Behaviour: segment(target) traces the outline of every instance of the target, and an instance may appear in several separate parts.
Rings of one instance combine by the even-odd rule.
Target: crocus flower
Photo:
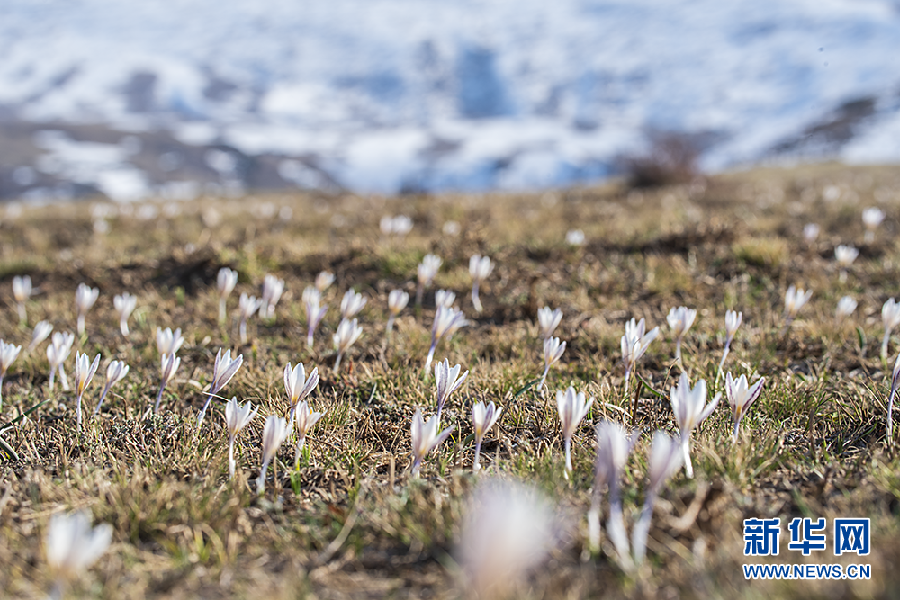
[[[114,385],[123,379],[128,374],[130,367],[122,361],[116,361],[114,360],[109,363],[105,373],[106,379],[100,398],[93,413],[95,417],[99,412],[106,396]]]
[[[745,374],[735,380],[729,371],[725,378],[725,387],[726,397],[732,409],[733,422],[734,426],[733,431],[733,440],[737,442],[740,423],[743,417],[749,409],[753,402],[760,396],[762,388],[764,382],[764,378],[760,378],[756,383],[750,386]]]
[[[850,296],[843,296],[838,303],[835,314],[835,319],[836,325],[840,325],[842,321],[856,310],[858,303],[855,299]]]
[[[23,276],[14,276],[13,281],[13,295],[17,305],[17,309],[20,323],[24,325],[27,321],[26,307],[25,303],[29,300],[32,294],[32,283],[29,275]]]
[[[274,318],[275,307],[283,293],[284,289],[284,281],[271,274],[266,274],[264,280],[262,296],[258,305],[260,318]]]
[[[315,282],[315,286],[321,295],[334,281],[335,277],[332,273],[325,271],[318,273]]]
[[[350,289],[345,294],[342,299],[340,307],[341,311],[342,319],[350,319],[359,313],[366,304],[367,301],[362,294]]]
[[[461,366],[458,364],[451,368],[447,359],[441,362],[438,362],[435,366],[435,380],[436,390],[435,394],[437,409],[437,418],[439,423],[443,408],[450,395],[460,387],[464,382],[469,372],[468,370],[460,376]]]
[[[846,281],[847,275],[847,270],[859,255],[859,251],[855,247],[842,245],[840,245],[835,248],[835,258],[840,268],[840,281],[842,282]]]
[[[0,409],[2,409],[3,402],[2,391],[2,387],[4,379],[9,368],[21,351],[21,345],[17,346],[5,343],[1,338],[0,341]]]
[[[395,217],[383,216],[380,222],[380,229],[385,236],[404,236],[408,234],[412,227],[412,221],[408,216],[400,215]]]
[[[438,433],[439,425],[439,420],[437,416],[432,416],[427,422],[422,418],[421,410],[417,409],[411,424],[411,442],[413,461],[411,468],[411,477],[417,477],[421,462],[431,450],[442,443],[450,434],[456,426],[451,426]]]
[[[738,312],[731,310],[727,310],[725,316],[725,321],[726,337],[724,347],[723,356],[719,366],[719,372],[723,369],[725,361],[728,355],[735,333],[742,323],[742,312]]]
[[[655,327],[650,331],[645,333],[645,322],[643,317],[637,324],[633,317],[630,322],[626,322],[625,334],[621,339],[621,349],[626,370],[625,379],[625,392],[627,394],[630,376],[634,369],[638,360],[643,356],[649,346],[659,333],[659,327]]]
[[[285,389],[290,401],[290,414],[289,419],[293,417],[295,411],[298,403],[306,398],[318,386],[319,380],[319,376],[317,367],[313,367],[307,379],[304,366],[300,363],[293,367],[289,361],[284,370],[283,376]]]
[[[394,321],[397,315],[408,305],[409,295],[407,292],[399,290],[392,290],[389,295],[388,304],[390,314],[387,322],[386,331],[389,336],[392,331]]]
[[[689,454],[690,434],[704,420],[712,413],[722,396],[717,393],[711,402],[707,405],[707,389],[705,380],[701,380],[691,389],[687,374],[682,371],[677,385],[670,389],[670,401],[680,432],[683,456],[688,478],[693,478],[693,470]]]
[[[561,342],[558,337],[544,338],[543,350],[544,370],[538,389],[543,391],[545,384],[546,377],[552,365],[559,361],[565,350],[566,346],[566,342]]]
[[[79,335],[84,335],[85,331],[85,318],[87,311],[91,309],[99,295],[99,290],[91,288],[83,283],[80,283],[77,288],[75,297],[77,317],[77,331]]]
[[[900,387],[900,355],[898,355],[893,367],[891,389],[888,406],[886,425],[886,436],[889,444],[892,444],[893,438],[892,431],[893,427],[892,420],[892,412],[894,400],[897,392]]]
[[[235,474],[236,466],[236,462],[234,458],[234,442],[238,433],[255,417],[258,411],[258,407],[254,409],[251,402],[241,405],[234,396],[225,406],[225,418],[229,439],[229,479],[233,479]]]
[[[679,442],[674,438],[660,431],[656,431],[653,437],[649,465],[649,484],[645,494],[645,499],[641,516],[634,529],[634,548],[635,562],[639,565],[643,562],[652,516],[654,502],[666,480],[676,473],[680,467],[683,457]]]
[[[538,309],[538,323],[543,339],[545,340],[553,336],[554,331],[561,321],[562,313],[560,309],[551,309],[548,307],[543,307]]]
[[[245,293],[241,293],[239,300],[239,332],[241,344],[248,344],[247,325],[247,321],[257,310],[263,304],[263,300],[259,300],[254,296],[249,296]]]
[[[486,256],[474,255],[470,257],[469,269],[472,280],[472,302],[474,307],[477,312],[482,312],[482,306],[479,296],[479,288],[481,283],[489,276],[493,269],[490,257]]]
[[[628,457],[631,453],[640,431],[635,432],[629,437],[621,425],[604,419],[596,428],[598,446],[595,467],[595,479],[591,506],[588,517],[588,534],[590,551],[596,553],[599,549],[599,539],[600,531],[599,522],[600,496],[603,486],[607,487],[610,510],[607,526],[607,534],[615,546],[620,564],[627,566],[629,561],[629,546],[624,521],[618,483]]]
[[[307,343],[309,348],[313,347],[314,334],[320,322],[327,311],[327,305],[320,306],[320,293],[318,289],[311,287],[306,287],[301,297],[306,309],[308,324],[308,330]]]
[[[441,258],[435,255],[429,254],[423,258],[423,262],[419,264],[417,269],[418,281],[416,303],[417,306],[421,305],[422,298],[424,291],[433,281],[442,263]]]
[[[886,214],[878,208],[868,208],[863,210],[862,215],[862,219],[866,228],[865,243],[871,243],[874,241],[875,231],[884,219]]]
[[[882,316],[885,332],[881,349],[881,354],[882,360],[886,362],[890,337],[892,331],[900,322],[900,303],[895,302],[894,298],[890,298],[884,304],[882,310]]]
[[[234,289],[238,280],[238,273],[227,267],[222,267],[219,271],[217,277],[217,286],[219,297],[219,322],[224,323],[227,316],[227,298]]]
[[[173,332],[168,326],[164,331],[157,326],[157,350],[160,355],[175,355],[184,342],[184,338],[179,327]]]
[[[103,524],[92,527],[90,513],[85,510],[69,514],[59,513],[50,517],[46,539],[46,549],[47,561],[50,572],[55,581],[55,588],[50,597],[61,598],[68,581],[77,577],[97,560],[109,547],[112,537],[112,525]]]
[[[581,229],[572,229],[567,232],[565,238],[566,243],[570,246],[577,247],[583,246],[585,242],[585,235]]]
[[[594,400],[593,398],[586,402],[584,392],[576,393],[574,387],[569,387],[565,392],[557,390],[557,405],[564,439],[566,464],[564,474],[567,479],[572,469],[571,452],[571,440],[579,424],[588,411]]]
[[[480,456],[482,441],[486,432],[490,430],[499,418],[503,408],[497,408],[492,400],[486,407],[482,400],[472,406],[472,416],[475,445],[475,454],[473,464],[473,471],[480,471]]]
[[[42,320],[35,325],[33,332],[31,341],[28,348],[28,353],[30,353],[42,342],[49,336],[53,328],[48,321]]]
[[[75,378],[76,382],[76,392],[77,396],[76,405],[76,418],[77,430],[81,432],[82,414],[82,404],[83,396],[95,373],[99,365],[100,358],[100,354],[95,355],[93,362],[89,361],[89,355],[76,352]]]
[[[136,297],[125,291],[123,294],[114,296],[113,302],[115,310],[119,313],[120,321],[120,331],[123,337],[129,337],[128,318],[134,310],[136,306]]]
[[[54,387],[55,373],[59,373],[60,380],[64,390],[69,390],[68,381],[64,367],[64,363],[68,356],[74,341],[74,335],[70,333],[63,333],[57,332],[52,335],[51,342],[47,349],[48,360],[50,365],[49,382],[49,391],[52,392]]]
[[[266,418],[262,441],[262,464],[259,477],[257,481],[257,495],[263,495],[265,487],[265,474],[269,464],[277,454],[280,447],[291,431],[291,423],[285,419],[274,415]]]
[[[819,235],[820,230],[819,226],[813,223],[809,223],[804,226],[803,235],[805,241],[807,245],[811,245]]]
[[[437,344],[445,335],[449,337],[459,328],[468,325],[461,310],[439,306],[436,311],[432,331],[432,342],[426,359],[425,370],[429,370]]]
[[[154,408],[154,413],[158,413],[162,396],[167,385],[174,375],[180,365],[181,359],[174,354],[161,354],[161,377],[160,388],[156,400]]]
[[[485,599],[492,598],[527,597],[524,593],[516,594],[518,585],[530,571],[540,565],[559,542],[557,512],[536,489],[514,481],[493,479],[481,483],[476,490],[461,529],[456,561],[461,565],[467,592],[464,597]]]
[[[299,468],[299,464],[301,456],[301,452],[304,445],[307,434],[324,413],[316,412],[311,410],[307,402],[304,399],[299,405],[294,415],[296,422],[298,437],[295,454],[295,470]]]
[[[338,370],[343,356],[361,335],[363,329],[358,324],[358,320],[355,318],[351,320],[343,319],[339,324],[335,334],[333,336],[333,342],[337,354],[335,362],[335,371]]]
[[[785,300],[785,305],[786,327],[789,327],[792,322],[801,308],[808,302],[812,295],[812,290],[806,291],[791,284],[786,293]]]
[[[438,307],[443,306],[448,308],[453,307],[455,300],[455,294],[453,291],[443,290],[437,290],[435,296],[435,306]]]
[[[676,348],[675,359],[681,365],[681,359],[680,348],[683,337],[692,325],[696,317],[697,313],[697,309],[690,309],[683,306],[676,308],[671,308],[668,314],[667,320],[673,334],[676,338]]]
[[[230,350],[226,350],[224,356],[219,349],[215,360],[213,377],[207,399],[198,416],[198,428],[201,426],[207,409],[212,399],[220,390],[224,388],[234,375],[242,364],[243,360],[242,354],[238,354],[232,360]]]

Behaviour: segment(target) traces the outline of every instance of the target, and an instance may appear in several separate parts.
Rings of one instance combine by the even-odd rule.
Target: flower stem
[[[892,328],[886,327],[884,336],[881,348],[881,357],[883,362],[886,362],[887,360],[888,349],[891,331]]]
[[[224,297],[220,298],[219,307],[219,315],[218,319],[220,324],[223,324],[226,320],[226,300]]]
[[[480,301],[479,292],[479,284],[478,280],[473,281],[472,292],[471,296],[472,300],[473,306],[478,313],[482,312],[482,305]]]
[[[161,400],[165,389],[166,381],[164,376],[161,382],[159,391],[156,400],[154,410],[154,414],[158,413]]]
[[[686,475],[691,480],[694,476],[693,469],[689,452],[690,446],[690,440],[689,436],[683,436],[681,442],[685,465]]]
[[[265,460],[262,465],[259,477],[257,480],[257,495],[262,496],[265,492],[265,474],[267,470],[269,462]]]
[[[301,457],[301,452],[305,442],[305,436],[301,436],[298,441],[296,448],[295,455],[295,462],[294,466],[295,470],[299,470],[300,461]]]
[[[239,325],[239,333],[242,346],[247,344],[247,318],[242,318]]]
[[[481,470],[480,462],[480,458],[482,439],[478,438],[475,445],[475,453],[472,468],[473,472],[477,472]]]
[[[234,478],[236,469],[236,463],[234,457],[234,436],[230,434],[229,439],[229,478],[230,480]]]
[[[428,352],[425,365],[425,369],[426,373],[428,372],[433,359],[436,347],[437,339],[433,334],[431,346]]]
[[[566,460],[564,475],[567,480],[572,469],[571,454],[571,439],[566,437],[565,442],[565,462]]]
[[[340,366],[341,361],[343,352],[338,352],[335,363],[334,370],[337,372]]]
[[[82,420],[82,405],[83,393],[79,393],[77,398],[76,409],[76,428],[78,432],[81,432]]]
[[[213,390],[211,389],[208,395],[207,399],[198,416],[198,429],[201,427],[208,407],[209,406],[214,394],[219,390]]]
[[[642,564],[645,555],[646,543],[648,537],[652,516],[655,492],[651,491],[647,493],[646,498],[639,521],[635,524],[634,531],[634,560],[637,565]]]

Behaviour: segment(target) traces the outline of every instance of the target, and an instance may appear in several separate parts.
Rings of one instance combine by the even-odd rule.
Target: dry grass
[[[463,597],[454,577],[454,545],[472,486],[469,406],[482,397],[505,407],[500,424],[486,439],[482,461],[490,471],[532,482],[551,496],[571,526],[560,549],[519,590],[518,597],[897,597],[899,460],[885,445],[885,411],[890,374],[879,359],[881,303],[900,294],[900,247],[896,240],[900,176],[890,168],[847,168],[834,165],[722,175],[699,185],[630,193],[613,186],[541,194],[384,198],[291,196],[157,206],[162,216],[148,220],[113,212],[107,233],[95,233],[93,205],[75,204],[28,210],[0,226],[0,298],[7,306],[0,338],[27,345],[31,329],[17,327],[10,282],[14,274],[29,274],[42,291],[28,305],[29,320],[49,319],[56,329],[74,331],[74,289],[82,281],[102,290],[77,350],[126,361],[133,369],[80,436],[74,429],[74,397],[69,391],[48,395],[45,345],[15,363],[5,383],[2,424],[48,396],[51,401],[4,436],[22,460],[0,462],[0,587],[8,597],[40,597],[49,589],[42,544],[51,513],[88,506],[97,520],[114,525],[113,548],[71,591],[91,598],[287,597],[333,598]],[[635,576],[623,574],[607,556],[587,559],[584,550],[594,448],[592,424],[605,417],[646,429],[675,430],[669,402],[642,388],[634,411],[621,393],[623,380],[618,347],[626,319],[643,317],[664,330],[637,370],[655,391],[666,395],[678,373],[664,321],[669,308],[682,304],[700,310],[681,350],[692,379],[715,380],[726,307],[745,313],[726,368],[767,377],[763,396],[744,421],[744,437],[732,445],[727,410],[722,405],[694,436],[695,481],[678,474],[657,505],[646,568]],[[772,583],[743,581],[741,519],[758,516],[866,516],[872,518],[873,538],[871,581]],[[327,413],[314,429],[299,471],[290,473],[293,450],[285,447],[264,499],[253,494],[263,419],[258,418],[238,438],[239,477],[230,483],[221,405],[215,406],[198,434],[194,420],[220,346],[243,352],[245,363],[223,394],[260,404],[262,415],[286,412],[280,372],[287,361],[319,366],[322,381],[311,403]],[[434,288],[453,289],[472,323],[436,352],[471,371],[469,381],[451,401],[443,419],[458,426],[451,438],[425,461],[421,481],[408,481],[409,423],[416,406],[432,412],[433,384],[419,372],[429,343]],[[574,478],[562,479],[562,442],[554,404],[526,388],[542,368],[534,316],[541,305],[561,308],[565,316],[557,332],[570,346],[547,380],[552,391],[573,385],[599,400],[574,440]],[[285,279],[287,291],[271,321],[251,321],[251,346],[238,346],[236,321],[219,328],[214,276],[222,265],[239,270],[238,292],[256,293],[267,271]],[[414,290],[415,266],[428,251],[443,257],[444,265],[421,310],[407,309],[398,320],[390,345],[382,341],[390,289]],[[341,294],[350,286],[370,297],[360,319],[366,331],[338,374],[330,344]],[[158,383],[155,327],[183,327],[182,367],[165,395],[161,416],[150,414]],[[306,347],[301,291],[323,269],[338,275],[325,300],[331,307],[311,352]],[[642,499],[649,437],[645,434],[629,464],[623,490],[630,523]],[[475,317],[468,296],[468,256],[490,254],[498,266],[481,291],[484,313]],[[793,282],[816,291],[787,336],[781,335],[784,290]],[[139,296],[130,340],[120,338],[111,298],[124,290]],[[416,224],[409,238],[387,242],[377,230],[381,214],[409,214]],[[889,214],[874,245],[862,245],[861,209],[879,204]],[[845,283],[839,282],[832,249],[843,242],[862,250]],[[833,325],[834,306],[845,292],[857,296],[861,308],[840,330]],[[574,226],[583,229],[589,242],[581,249],[564,246],[564,233]],[[801,240],[804,223],[819,222],[823,233],[811,248]],[[267,204],[292,207],[293,219],[270,218]],[[450,218],[461,224],[459,237],[441,235]],[[102,383],[95,382],[85,398],[90,412]],[[829,184],[842,190],[839,200],[822,199]],[[803,562],[783,547],[779,562]],[[837,562],[829,553],[810,562]]]

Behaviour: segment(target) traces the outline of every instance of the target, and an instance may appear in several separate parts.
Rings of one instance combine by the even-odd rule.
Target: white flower
[[[46,547],[48,566],[58,585],[77,576],[97,560],[110,546],[112,535],[112,527],[108,524],[102,524],[95,527],[91,527],[91,516],[86,510],[69,514],[59,513],[51,516],[47,530]]]
[[[491,598],[524,597],[528,594],[514,594],[520,581],[524,579],[528,571],[540,565],[558,542],[556,512],[537,490],[515,482],[497,479],[481,484],[477,489],[461,529],[457,560],[462,567],[470,598]]]
[[[853,263],[860,253],[857,248],[850,246],[840,245],[835,248],[835,259],[842,268],[847,268]]]
[[[731,310],[727,310],[725,316],[726,339],[731,340],[742,323],[742,312],[738,312]]]
[[[432,342],[426,359],[425,370],[429,370],[438,341],[444,337],[445,335],[449,337],[458,329],[468,324],[462,312],[452,307],[448,308],[443,306],[438,306],[435,315],[432,331]]]
[[[808,302],[812,295],[812,291],[806,291],[791,284],[786,293],[785,300],[785,311],[789,321],[793,319],[801,308]]]
[[[50,391],[53,392],[53,387],[55,375],[58,371],[63,388],[68,390],[68,382],[64,368],[64,363],[68,356],[74,341],[74,335],[70,333],[65,333],[57,332],[52,334],[51,343],[47,349],[48,360],[50,365],[49,384]]]
[[[441,258],[435,255],[429,254],[424,257],[422,262],[418,266],[418,281],[420,285],[426,287],[430,285],[435,277],[442,263]]]
[[[468,370],[460,376],[461,366],[462,365],[458,364],[451,368],[447,359],[442,360],[435,365],[435,374],[437,417],[439,422],[442,410],[450,395],[460,387],[464,382],[469,372]]]
[[[29,275],[25,275],[23,276],[14,276],[13,281],[13,295],[16,302],[20,304],[23,304],[29,300],[32,294],[32,283]]]
[[[324,271],[318,274],[315,281],[315,286],[317,290],[321,293],[323,292],[334,282],[335,278],[334,274]]]
[[[236,397],[234,397],[226,404],[225,411],[226,428],[229,434],[229,478],[231,479],[235,476],[236,464],[233,451],[235,439],[240,430],[244,428],[258,413],[258,406],[255,410],[249,401],[243,406],[238,402]]]
[[[741,420],[755,400],[760,396],[764,378],[760,378],[756,383],[751,386],[748,383],[746,375],[741,375],[739,379],[734,379],[730,372],[726,374],[725,381],[726,397],[732,409],[733,422],[734,426],[733,435],[734,440],[737,441],[738,432]]]
[[[856,310],[858,303],[855,299],[850,296],[844,296],[839,300],[836,310],[836,318],[838,322],[851,315]]]
[[[599,526],[600,491],[605,484],[608,490],[609,506],[609,515],[607,528],[608,536],[614,544],[621,563],[628,564],[628,540],[623,518],[618,488],[618,483],[628,457],[632,451],[640,431],[627,435],[623,427],[619,424],[604,420],[596,428],[598,446],[595,467],[594,491],[588,517],[589,533],[589,546],[594,553],[599,549]]]
[[[557,336],[544,339],[543,350],[544,370],[538,389],[543,390],[545,383],[546,377],[551,366],[559,360],[563,354],[566,348],[566,342],[561,342]]]
[[[259,305],[259,318],[273,318],[275,307],[283,293],[284,289],[284,281],[271,274],[266,274],[264,280],[262,295]]]
[[[219,270],[217,277],[217,286],[220,299],[226,299],[234,289],[238,280],[238,273],[227,267],[224,267]]]
[[[42,320],[35,325],[32,336],[32,339],[28,349],[28,353],[32,351],[49,336],[53,329],[52,325],[46,320]]]
[[[398,236],[404,236],[409,233],[412,227],[412,220],[406,216],[401,215],[395,217],[383,216],[380,222],[380,229],[385,236],[395,235]]]
[[[77,288],[75,297],[77,317],[77,330],[80,335],[83,335],[85,331],[85,316],[88,310],[90,310],[96,301],[99,295],[99,290],[91,288],[83,283],[80,283]]]
[[[862,215],[862,219],[867,229],[874,229],[878,227],[885,218],[885,213],[877,208],[868,208],[863,210]]]
[[[452,291],[442,290],[438,290],[435,295],[435,303],[436,307],[452,308],[454,304],[455,300],[455,293]]]
[[[571,456],[571,439],[580,422],[587,413],[594,399],[586,401],[584,392],[576,393],[573,387],[569,387],[565,392],[557,391],[556,397],[558,410],[564,439],[566,460],[565,475],[568,479],[568,473],[572,471]]]
[[[538,309],[538,324],[543,338],[546,339],[552,336],[554,331],[561,321],[562,313],[560,309],[551,309],[548,307],[543,307]]]
[[[241,344],[248,344],[247,325],[247,321],[258,309],[265,310],[264,301],[253,296],[248,296],[246,293],[242,292],[239,298],[239,305],[238,309],[239,315],[239,333]]]
[[[77,399],[76,406],[76,422],[78,431],[81,431],[82,415],[81,407],[84,393],[87,387],[90,383],[99,365],[100,358],[100,354],[95,355],[93,362],[91,362],[88,355],[76,352],[76,357],[75,374]]]
[[[319,376],[317,367],[313,367],[307,379],[302,362],[293,367],[289,361],[285,366],[283,375],[285,390],[290,399],[291,409],[293,412],[297,403],[305,398],[318,386],[319,380]]]
[[[627,390],[629,377],[637,362],[643,355],[649,346],[659,333],[659,327],[655,327],[649,332],[645,333],[645,323],[643,317],[637,324],[633,317],[630,322],[626,322],[625,334],[621,339],[621,349],[623,357],[623,362],[626,367],[626,378],[625,385]]]
[[[805,225],[803,232],[804,239],[807,244],[811,244],[819,235],[820,229],[818,225],[811,223]]]
[[[687,374],[682,371],[677,386],[670,388],[670,402],[680,431],[687,474],[688,478],[693,477],[693,470],[689,455],[689,440],[691,432],[714,411],[721,397],[718,392],[709,404],[707,404],[707,389],[705,380],[701,380],[691,389]]]
[[[93,413],[95,416],[98,414],[106,396],[114,385],[122,380],[127,375],[130,370],[129,366],[123,362],[114,360],[109,363],[105,373],[106,377],[105,384],[98,402]]]
[[[634,529],[634,548],[635,562],[642,564],[653,511],[653,504],[663,485],[680,467],[683,458],[682,445],[675,439],[660,431],[656,431],[653,436],[649,461],[649,486],[645,493],[645,502],[641,517]]]
[[[883,322],[885,327],[891,329],[895,328],[900,322],[900,303],[895,302],[894,298],[890,298],[883,304],[882,313]]]
[[[259,477],[257,481],[257,493],[261,495],[264,491],[265,477],[265,473],[269,464],[276,455],[279,449],[291,431],[291,423],[285,419],[274,415],[266,418],[262,441],[262,465]]]
[[[585,242],[585,235],[581,229],[574,229],[567,231],[565,238],[566,243],[571,246],[578,247],[583,246]]]
[[[351,289],[345,293],[340,304],[341,309],[342,319],[348,319],[353,317],[360,312],[365,307],[367,300],[360,294]]]
[[[164,390],[173,377],[175,373],[180,365],[181,359],[174,354],[169,355],[161,354],[161,380],[160,387],[153,412],[158,413],[160,403]]]
[[[5,343],[1,338],[0,341],[0,408],[2,408],[3,401],[2,394],[2,384],[8,370],[19,354],[21,350],[21,345],[17,346]]]
[[[682,306],[677,308],[671,308],[667,316],[667,320],[674,336],[680,338],[688,331],[694,322],[697,314],[697,309],[689,309]]]
[[[345,319],[340,322],[336,332],[333,336],[334,345],[337,352],[337,356],[335,364],[335,371],[339,368],[342,357],[361,335],[363,329],[358,325],[358,321],[355,317],[352,321]]]
[[[308,433],[323,415],[324,413],[317,412],[311,410],[307,402],[304,400],[299,405],[295,413],[295,418],[297,427],[298,437],[295,454],[295,469],[298,469],[301,456],[301,451]]]
[[[469,269],[470,274],[474,281],[482,282],[489,276],[493,269],[493,265],[489,256],[476,255],[470,256]]]
[[[388,302],[389,309],[392,315],[397,315],[408,305],[409,299],[409,293],[399,290],[392,290],[389,295]]]
[[[125,291],[123,294],[114,296],[113,302],[115,310],[119,313],[120,321],[120,330],[122,335],[127,337],[129,334],[128,319],[136,306],[136,297]]]
[[[427,453],[443,442],[450,434],[454,430],[455,426],[449,427],[438,433],[439,423],[438,415],[432,416],[426,423],[423,418],[420,409],[417,409],[412,421],[411,428],[411,442],[413,461],[411,468],[411,474],[416,477],[421,463]]]
[[[227,349],[224,355],[219,349],[215,359],[213,376],[208,394],[207,400],[200,412],[198,416],[198,427],[201,426],[207,409],[212,399],[233,377],[242,364],[243,360],[242,354],[237,354],[233,360],[231,357],[231,351]]]
[[[179,348],[183,345],[184,341],[181,329],[177,328],[174,332],[168,326],[164,331],[157,326],[157,350],[160,355],[171,355],[176,354]]]
[[[301,299],[305,306],[308,322],[308,329],[307,342],[310,349],[313,345],[313,336],[321,320],[327,312],[327,305],[320,306],[320,299],[321,293],[317,288],[311,287],[307,287],[302,294]]]
[[[480,453],[484,434],[494,425],[499,418],[503,408],[497,408],[492,401],[486,407],[482,401],[480,401],[472,406],[472,416],[475,444],[475,453],[473,463],[473,471],[480,471]]]

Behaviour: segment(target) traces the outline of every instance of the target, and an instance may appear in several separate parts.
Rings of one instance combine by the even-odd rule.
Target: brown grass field
[[[887,400],[899,341],[892,340],[886,365],[880,357],[882,303],[900,294],[900,168],[826,165],[717,175],[700,184],[631,192],[621,184],[543,193],[390,197],[291,195],[118,207],[85,202],[7,210],[0,223],[0,338],[27,346],[34,323],[47,318],[57,331],[75,331],[74,289],[81,281],[101,291],[65,368],[72,380],[75,350],[104,356],[85,398],[88,417],[97,401],[108,359],[125,360],[132,369],[80,435],[75,428],[73,391],[48,391],[46,342],[14,363],[4,383],[1,426],[44,399],[50,401],[1,435],[20,460],[0,456],[0,596],[43,598],[53,585],[46,569],[45,539],[50,514],[83,507],[115,530],[109,551],[68,589],[70,597],[129,598],[465,598],[455,546],[471,492],[482,478],[517,478],[541,489],[566,524],[555,550],[514,589],[515,598],[900,598],[900,461],[885,436]],[[598,421],[607,418],[644,431],[621,481],[629,532],[643,502],[651,431],[677,431],[667,396],[679,373],[665,316],[680,304],[700,310],[681,350],[691,379],[714,383],[722,349],[726,308],[744,312],[725,370],[767,378],[762,396],[743,421],[741,440],[732,444],[730,412],[725,400],[692,437],[695,480],[678,471],[657,501],[645,565],[637,573],[620,570],[605,535],[598,557],[585,550]],[[263,418],[258,416],[237,438],[238,476],[229,482],[222,403],[215,403],[199,432],[195,420],[220,347],[243,353],[244,364],[221,395],[261,404],[260,415],[287,413],[281,370],[288,361],[318,367],[322,380],[309,401],[326,414],[313,430],[299,470],[292,472],[293,446],[286,442],[263,497],[255,496]],[[787,551],[784,526],[781,553],[771,562],[871,564],[871,580],[746,581],[740,564],[766,561],[743,556],[742,520],[749,517],[800,517],[870,517],[872,553],[865,557]],[[457,430],[425,460],[419,480],[409,479],[410,419],[417,406],[433,415],[434,378],[423,374],[437,289],[452,289],[471,324],[440,344],[436,356],[471,371],[467,383],[452,397],[442,419]],[[272,320],[250,320],[250,345],[239,345],[235,316],[220,328],[215,275],[225,265],[241,276],[227,306],[234,312],[240,291],[257,294],[266,272],[284,278],[286,291]],[[597,399],[573,439],[574,476],[564,480],[560,426],[553,393],[571,385]],[[403,288],[415,296],[416,265],[427,252],[443,257],[443,265],[421,308],[402,311],[389,344],[384,339],[388,291]],[[619,340],[631,316],[663,329],[636,369],[647,384],[625,398]],[[535,311],[545,305],[564,311],[558,334],[569,346],[548,377],[549,395],[544,399],[530,386],[543,369]],[[359,318],[365,332],[335,373],[332,340],[341,296],[350,286],[369,298]],[[184,329],[181,367],[166,392],[159,416],[151,413],[159,382],[156,326]],[[337,275],[325,296],[330,308],[309,351],[301,292],[324,269]],[[505,412],[484,443],[481,473],[473,476],[470,407],[477,399],[494,400]],[[476,315],[469,298],[468,258],[475,253],[491,255],[497,266],[481,290],[484,312]],[[18,326],[11,280],[26,273],[41,290],[27,305],[29,326]],[[128,340],[120,336],[111,298],[126,290],[139,297]],[[785,336],[784,293],[792,282],[815,292]],[[409,214],[415,226],[405,238],[384,240],[377,223],[384,214]],[[888,213],[873,243],[864,243],[861,210],[873,205]],[[842,283],[833,256],[836,244],[857,245],[861,254]],[[834,308],[845,293],[859,299],[859,310],[837,327]],[[575,227],[585,231],[585,246],[567,247],[564,234]],[[801,233],[809,221],[822,227],[817,241],[808,246]],[[441,232],[449,219],[461,225],[457,236]]]

